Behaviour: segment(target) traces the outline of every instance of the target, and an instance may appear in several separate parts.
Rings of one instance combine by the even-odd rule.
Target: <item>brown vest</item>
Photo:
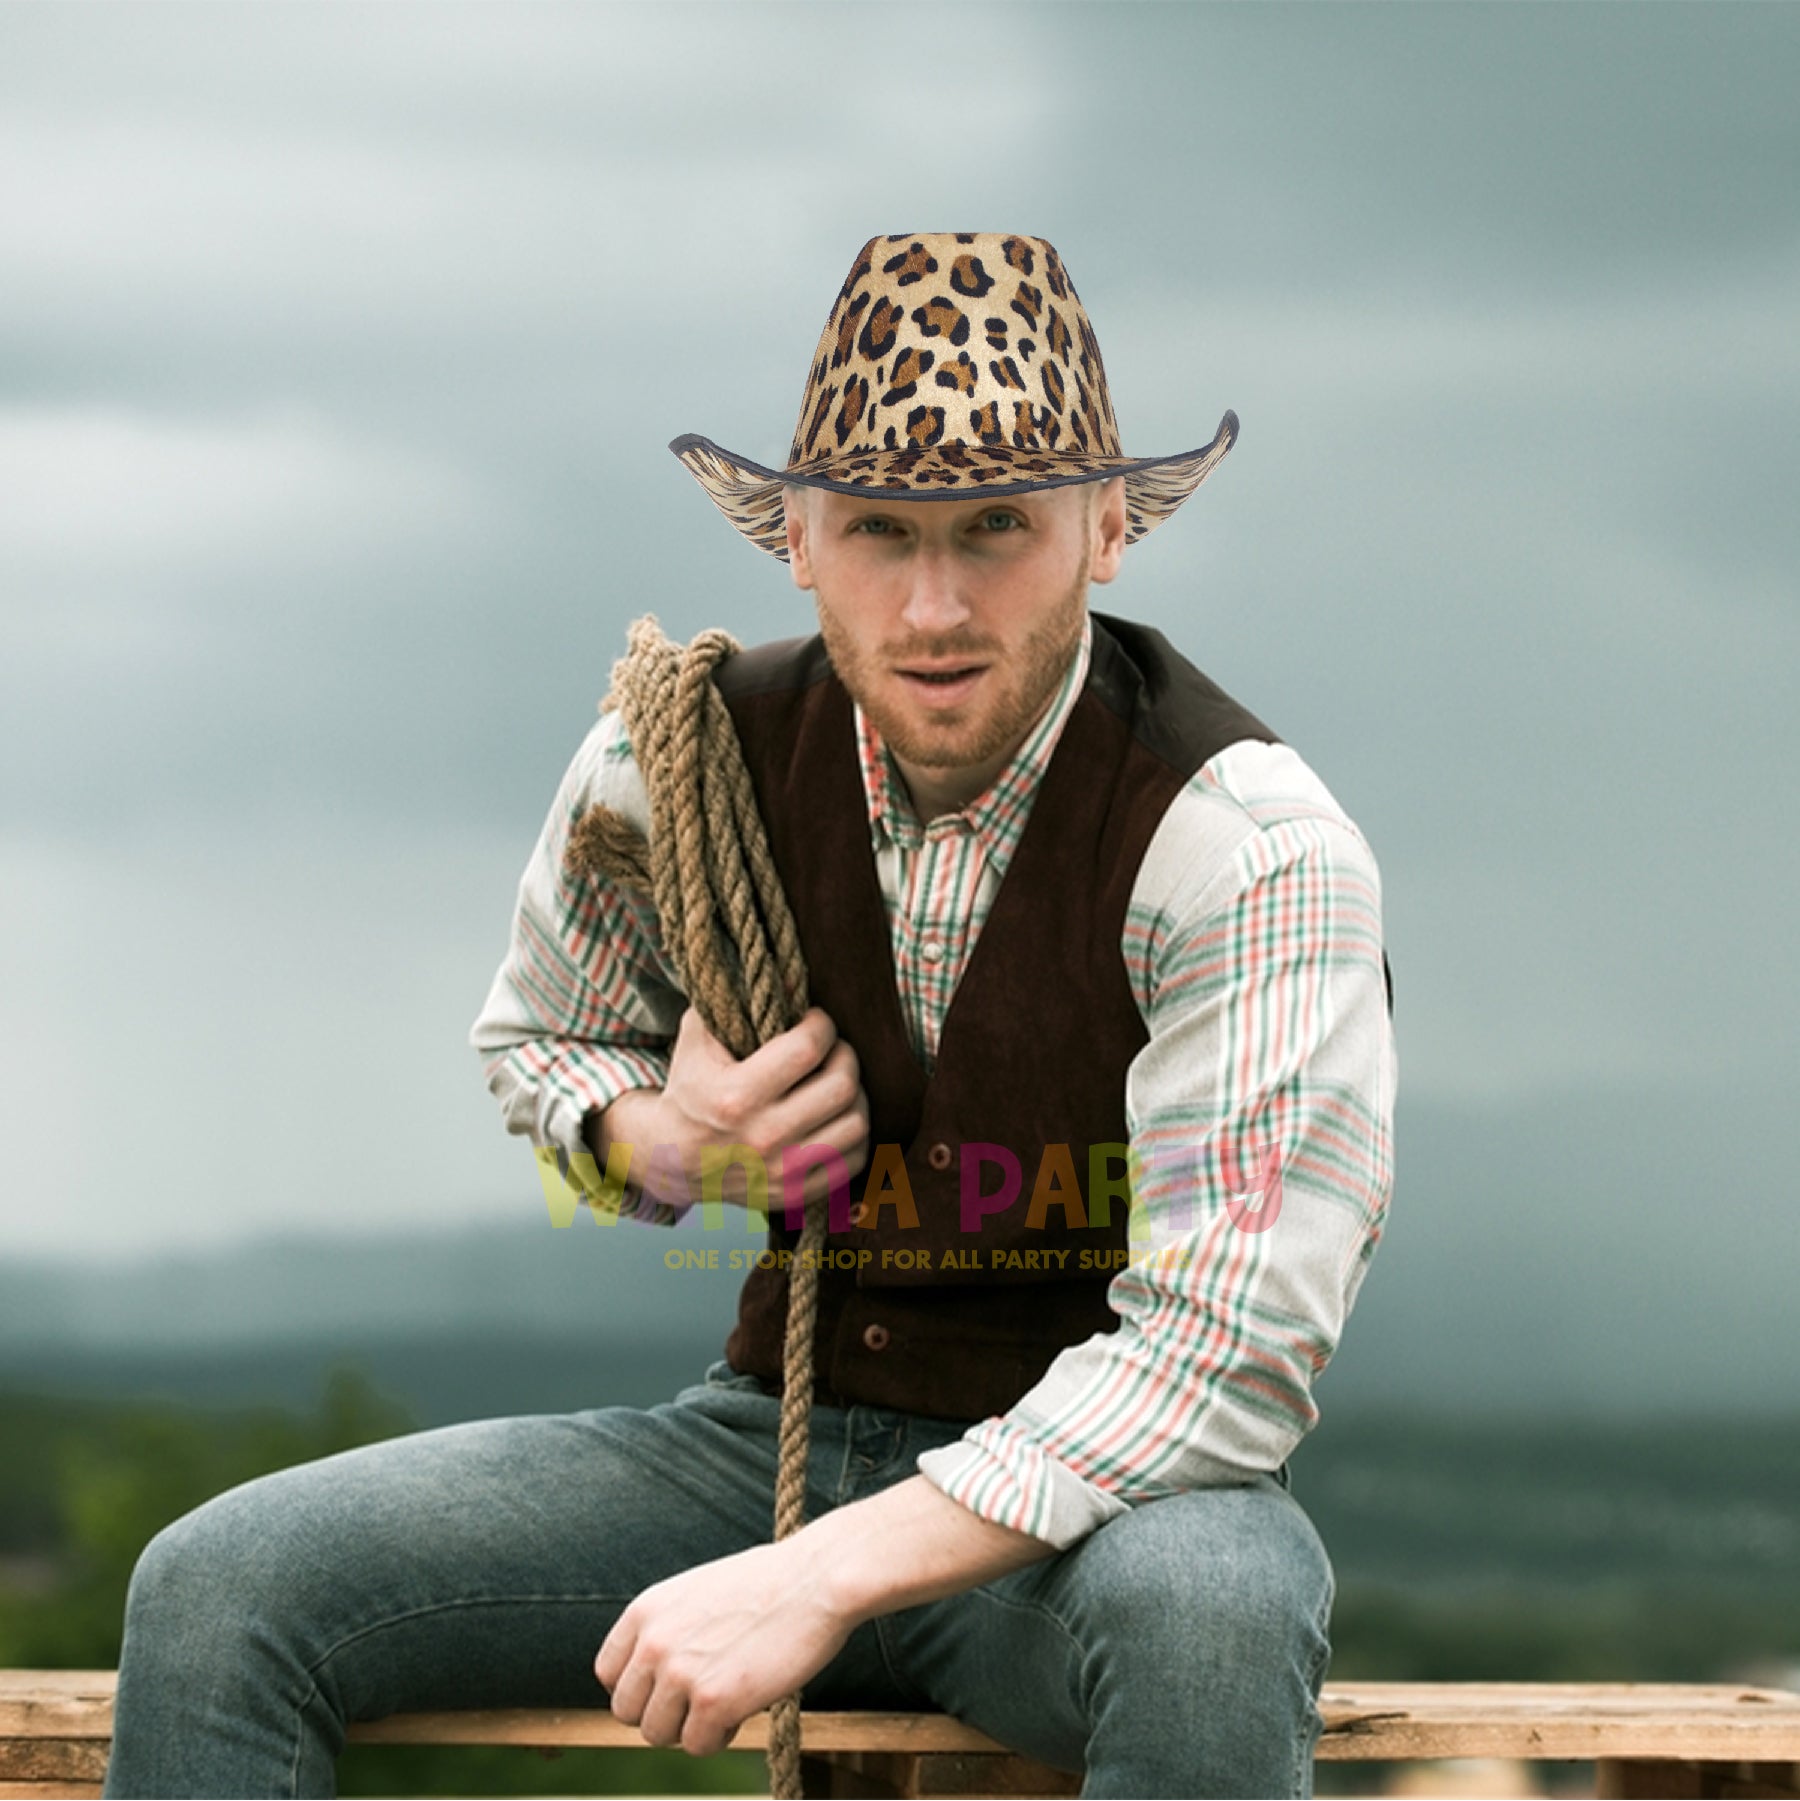
[[[1069,714],[1004,877],[951,1001],[930,1076],[915,1057],[904,1024],[856,748],[852,703],[816,635],[752,647],[718,664],[713,676],[735,722],[808,967],[810,994],[856,1051],[871,1113],[870,1162],[850,1181],[851,1202],[862,1203],[881,1144],[899,1147],[919,1223],[906,1224],[892,1199],[829,1235],[816,1330],[815,1397],[826,1405],[862,1404],[968,1421],[1003,1412],[1036,1382],[1060,1349],[1118,1325],[1104,1294],[1127,1248],[1125,1074],[1148,1037],[1120,954],[1127,907],[1143,855],[1171,802],[1201,764],[1237,739],[1280,740],[1149,627],[1092,611],[1092,652],[1086,684]],[[789,1276],[769,1257],[747,1277],[725,1355],[735,1369],[779,1388]],[[1019,1162],[1019,1191],[1011,1205],[963,1229],[963,1146],[1004,1146]],[[1100,1179],[1119,1185],[1105,1224],[1097,1223],[1089,1172],[1093,1147],[1101,1147]],[[783,1225],[772,1171],[768,1249],[790,1254],[799,1234]],[[971,1163],[983,1197],[1002,1193],[1004,1162]],[[1066,1201],[1071,1167],[1087,1225]],[[1056,1192],[1027,1220],[1039,1180]]]

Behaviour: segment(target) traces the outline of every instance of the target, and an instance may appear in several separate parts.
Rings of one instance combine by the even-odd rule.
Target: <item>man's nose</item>
[[[951,554],[942,548],[926,545],[914,556],[909,574],[910,584],[902,618],[909,629],[921,633],[941,633],[963,625],[970,617],[970,610],[958,591],[956,575]]]

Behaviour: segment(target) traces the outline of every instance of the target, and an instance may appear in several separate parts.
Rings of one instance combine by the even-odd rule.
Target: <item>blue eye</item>
[[[995,508],[979,516],[977,522],[982,528],[992,529],[996,521],[1005,521],[1005,527],[1000,536],[1015,528],[1024,528],[1026,521],[1012,509]],[[892,535],[893,521],[884,516],[869,516],[852,522],[848,529],[853,533],[865,532],[869,535],[883,536]]]

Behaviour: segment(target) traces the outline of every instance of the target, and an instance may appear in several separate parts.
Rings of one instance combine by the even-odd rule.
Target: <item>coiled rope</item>
[[[564,869],[612,879],[652,897],[680,987],[713,1034],[739,1059],[798,1023],[808,1010],[806,971],[795,922],[780,883],[733,722],[709,672],[742,646],[722,629],[703,630],[685,649],[666,638],[653,614],[629,626],[627,655],[615,664],[603,711],[618,709],[647,787],[651,840],[613,809],[590,806],[571,828]],[[773,1535],[779,1543],[804,1525],[819,1263],[828,1218],[823,1200],[811,1200],[790,1266]],[[785,1801],[800,1797],[800,1694],[792,1693],[774,1702],[767,1756],[773,1797]]]

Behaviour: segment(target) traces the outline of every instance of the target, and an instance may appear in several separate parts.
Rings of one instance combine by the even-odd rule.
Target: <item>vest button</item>
[[[863,1342],[872,1351],[880,1351],[886,1347],[890,1339],[889,1329],[878,1323],[872,1323],[864,1329]]]
[[[949,1145],[940,1141],[931,1145],[927,1154],[927,1161],[932,1168],[941,1171],[947,1170],[952,1164],[952,1152]]]

